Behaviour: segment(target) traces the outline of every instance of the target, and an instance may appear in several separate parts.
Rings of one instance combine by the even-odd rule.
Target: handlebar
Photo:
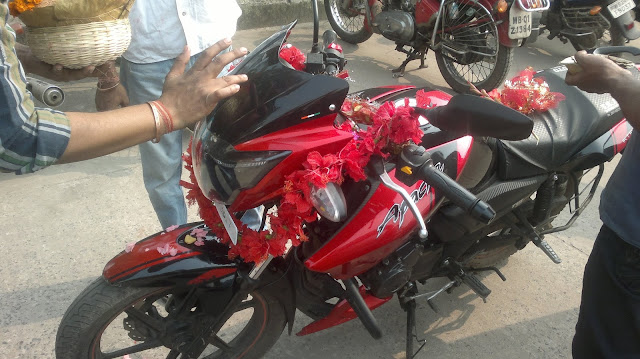
[[[63,90],[59,87],[38,79],[27,77],[27,90],[31,92],[34,98],[48,106],[53,107],[61,105],[64,101],[64,94]]]
[[[444,173],[433,166],[429,153],[421,146],[412,145],[405,147],[400,157],[400,162],[396,172],[396,178],[406,185],[413,185],[417,180],[422,179],[434,188],[445,197],[476,219],[484,223],[488,223],[495,217],[496,213],[489,204],[481,200]]]
[[[621,53],[628,53],[634,56],[640,55],[640,49],[632,46],[609,46],[605,47],[595,48],[592,53],[597,54],[603,55]]]

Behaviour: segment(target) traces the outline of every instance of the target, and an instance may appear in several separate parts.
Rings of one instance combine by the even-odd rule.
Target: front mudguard
[[[279,300],[285,310],[290,332],[294,321],[296,306],[293,282],[287,271],[290,267],[290,260],[281,258],[274,259],[257,282],[247,278],[246,274],[251,270],[252,265],[230,260],[227,255],[229,249],[227,245],[220,244],[212,232],[208,231],[202,245],[189,244],[185,241],[194,229],[208,229],[202,221],[183,225],[169,232],[161,232],[150,236],[136,243],[130,251],[123,251],[108,262],[103,271],[103,277],[112,285],[146,287],[172,287],[197,286],[211,289],[212,301],[216,301],[219,307],[225,304],[217,301],[231,298],[239,291],[258,288],[271,294]]]
[[[202,284],[213,281],[217,281],[226,286],[231,285],[237,274],[238,264],[227,257],[228,247],[217,242],[214,235],[209,232],[203,245],[199,246],[185,242],[185,238],[196,228],[205,228],[201,222],[183,225],[169,232],[161,232],[150,236],[136,243],[130,251],[123,251],[108,262],[103,271],[103,276],[110,283],[116,285],[125,285],[145,287],[160,287]]]

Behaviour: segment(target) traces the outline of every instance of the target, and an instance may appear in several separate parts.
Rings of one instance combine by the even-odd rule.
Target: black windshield
[[[348,91],[348,84],[345,80],[325,75],[312,75],[302,71],[297,71],[280,59],[279,53],[291,30],[295,26],[294,22],[268,38],[253,51],[233,70],[231,74],[247,74],[249,79],[241,88],[238,94],[222,101],[206,119],[206,127],[214,134],[222,138],[232,146],[306,121],[310,118],[336,113],[335,109],[339,109]]]

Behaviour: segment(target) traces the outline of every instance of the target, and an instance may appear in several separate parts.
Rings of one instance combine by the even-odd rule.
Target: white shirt
[[[133,5],[129,17],[132,33],[131,45],[122,56],[129,61],[136,63],[151,63],[176,58],[183,50],[185,45],[189,46],[191,56],[199,53],[223,38],[230,38],[235,34],[237,21],[242,12],[235,0],[136,0]]]

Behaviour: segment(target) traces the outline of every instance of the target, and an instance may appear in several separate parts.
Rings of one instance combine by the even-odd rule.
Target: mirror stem
[[[316,0],[311,0],[312,4],[314,19],[313,43],[311,52],[314,53],[318,53],[320,52],[319,43],[319,14],[317,2]]]

